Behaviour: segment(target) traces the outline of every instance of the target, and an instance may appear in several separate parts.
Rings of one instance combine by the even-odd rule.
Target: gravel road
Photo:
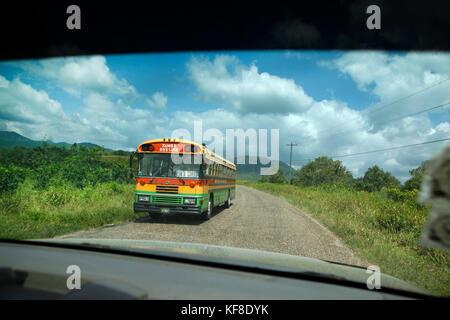
[[[211,220],[203,221],[194,216],[169,216],[158,219],[147,217],[130,222],[121,223],[87,231],[82,231],[59,237],[62,238],[97,238],[120,239],[142,239],[200,243],[262,250],[304,256],[355,265],[367,266],[365,262],[354,254],[340,239],[316,221],[284,200],[263,192],[238,185],[235,198],[230,209],[216,208]]]

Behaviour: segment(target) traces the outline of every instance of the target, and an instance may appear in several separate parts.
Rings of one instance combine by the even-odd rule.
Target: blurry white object
[[[432,208],[420,239],[420,244],[424,247],[450,250],[450,148],[446,148],[443,153],[432,161],[427,171],[421,187],[420,202],[430,204]]]

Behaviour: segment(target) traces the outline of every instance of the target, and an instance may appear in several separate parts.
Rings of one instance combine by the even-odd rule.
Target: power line
[[[450,102],[448,102],[437,106],[426,109],[416,112],[408,114],[395,118],[381,122],[379,122],[373,123],[376,125],[384,124],[390,122],[402,119],[408,117],[428,112],[432,110],[440,108],[445,106],[450,105]]]
[[[373,109],[368,111],[367,114],[371,114],[379,111],[386,108],[387,107],[416,95],[434,87],[435,87],[449,80],[450,80],[450,77],[447,78],[436,83],[428,87],[426,87],[422,89],[404,97],[400,98],[389,103]],[[319,133],[326,132],[334,128],[329,128],[316,132]],[[344,124],[345,123],[341,123],[340,125]],[[337,126],[333,127],[336,128]],[[314,139],[309,139],[312,140]]]
[[[447,78],[428,87],[422,89],[418,91],[406,96],[396,100],[392,102],[372,110],[371,110],[366,113],[372,114],[370,113],[378,112],[383,109],[396,103],[400,101],[402,101],[413,96],[423,92],[429,89],[437,86],[449,80],[450,80],[450,77]]]
[[[362,152],[351,154],[333,156],[329,157],[331,158],[340,158],[354,156],[374,153],[388,151],[393,150],[410,147],[429,144],[434,143],[450,140],[450,136],[449,138],[440,139],[438,140],[428,141],[420,143],[407,145],[400,146],[382,149],[369,151]],[[316,158],[305,158],[307,159],[292,160],[297,162],[302,161],[311,161],[315,159]]]
[[[424,113],[440,108],[450,105],[450,102],[446,102],[446,103],[436,106],[425,109],[415,112],[407,114],[394,118],[385,121],[377,122],[376,122],[371,125],[379,125],[388,123],[394,121],[400,120],[404,118]],[[349,133],[354,133],[354,130],[343,130],[341,131],[333,132],[327,135],[323,138],[322,139],[329,137],[333,135],[341,135]],[[369,128],[369,126],[365,126],[361,128],[358,129],[365,129]],[[311,138],[303,141],[311,141],[316,139]],[[324,132],[329,130],[322,130],[324,131],[318,131],[320,132]]]
[[[446,138],[444,139],[424,142],[422,143],[407,145],[389,148],[357,153],[353,154],[341,155],[330,157],[333,158],[340,158],[360,155],[387,151],[404,148],[434,143],[450,140],[450,138]],[[371,114],[379,111],[387,107],[416,95],[450,80],[450,77],[449,77],[428,87],[422,89],[411,94],[391,102],[387,104],[372,110],[368,111],[367,114]],[[424,113],[446,106],[450,105],[450,102],[448,102],[443,104],[422,110],[404,115],[399,117],[380,122],[376,122],[372,125],[379,125],[394,121],[400,120],[404,118]],[[348,133],[353,131],[348,130],[346,131],[337,132],[327,135],[329,136],[339,134]],[[316,158],[308,158],[306,159],[292,160],[296,162],[305,161],[311,161]],[[317,132],[319,133],[327,131],[331,129],[327,129]],[[292,146],[291,148],[291,160],[292,158]],[[312,138],[308,140],[313,140]]]
[[[422,110],[412,113],[407,114],[394,118],[384,121],[376,122],[371,125],[380,125],[399,120],[412,116],[427,112],[440,108],[450,105],[450,102],[448,102],[443,104],[433,107]],[[340,135],[348,133],[353,133],[353,130],[344,130],[339,132],[335,132],[325,136],[328,137],[332,135]],[[359,129],[366,129],[370,126],[366,126],[361,128]]]

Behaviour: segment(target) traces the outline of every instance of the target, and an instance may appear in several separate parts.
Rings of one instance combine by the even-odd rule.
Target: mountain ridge
[[[268,159],[256,157],[256,164],[249,164],[249,155],[244,157],[234,157],[233,161],[236,166],[237,170],[237,179],[255,180],[259,180],[261,177],[261,168],[270,167],[270,165],[262,165],[260,159],[266,160]],[[279,167],[282,171],[285,178],[288,179],[289,177],[289,165],[284,162],[280,160],[279,163]],[[237,162],[243,158],[245,160],[244,164],[240,164]],[[295,171],[292,167],[292,174],[293,176]]]
[[[72,144],[65,142],[54,142],[50,140],[33,140],[24,136],[23,136],[16,132],[12,131],[0,131],[0,148],[8,148],[21,147],[32,148],[41,146],[45,143],[51,146],[62,147],[70,147]],[[113,151],[112,149],[104,148],[96,144],[88,142],[82,142],[76,144],[88,147],[99,147],[103,148],[107,152]]]

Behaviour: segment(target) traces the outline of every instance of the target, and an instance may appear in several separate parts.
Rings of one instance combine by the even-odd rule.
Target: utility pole
[[[289,184],[291,184],[292,178],[292,148],[293,146],[297,146],[297,144],[293,144],[292,141],[289,145],[288,143],[287,146],[290,146],[290,162],[289,179]]]

